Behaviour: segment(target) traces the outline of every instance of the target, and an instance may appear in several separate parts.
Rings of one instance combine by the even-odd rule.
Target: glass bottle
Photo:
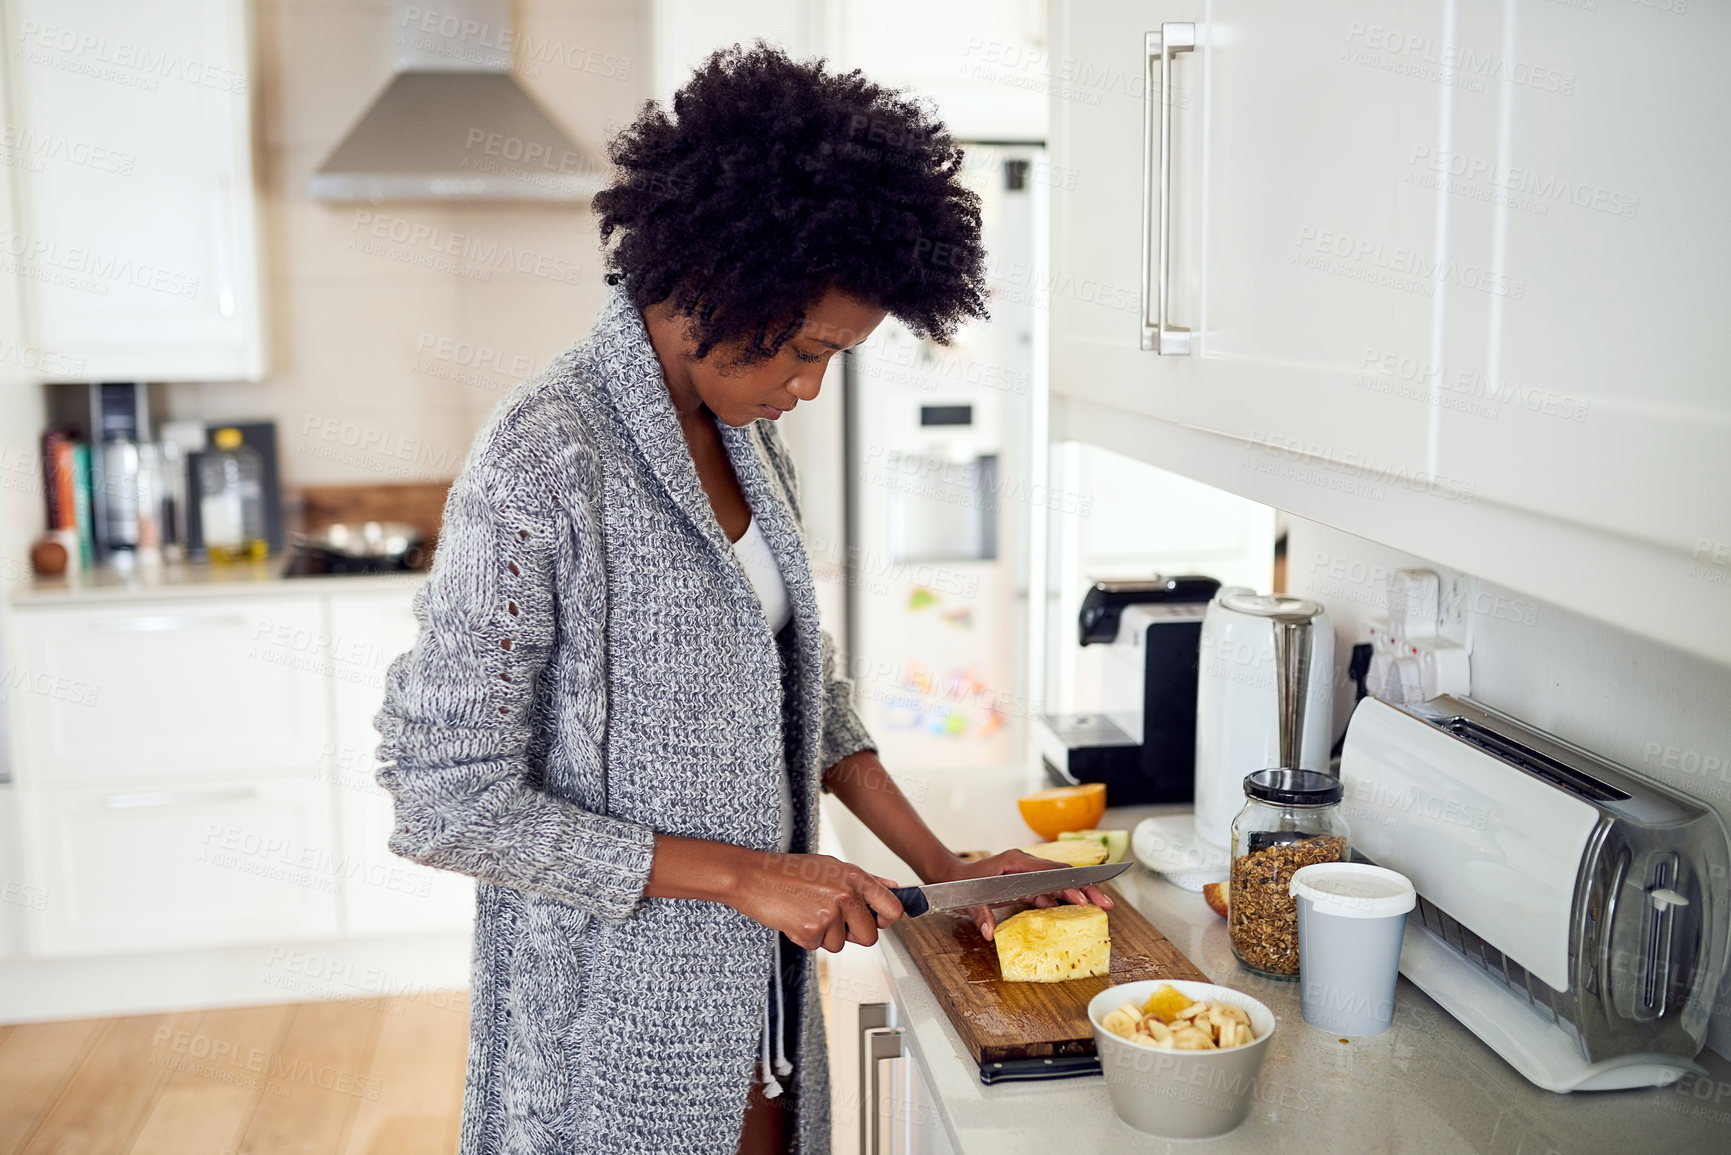
[[[1231,863],[1228,902],[1229,937],[1236,957],[1250,970],[1276,978],[1297,979],[1299,971],[1296,900],[1289,893],[1290,878],[1299,868],[1316,863],[1346,860],[1349,848],[1349,827],[1340,810],[1344,784],[1333,775],[1313,771],[1275,768],[1257,771],[1244,778],[1245,803],[1231,826]]]
[[[121,556],[136,549],[138,542],[138,501],[137,482],[139,463],[139,448],[136,442],[122,434],[103,441],[101,448],[102,507],[103,515],[101,541],[113,560],[120,562]]]
[[[215,448],[201,454],[199,463],[201,527],[206,555],[213,564],[265,559],[269,551],[264,529],[262,462],[256,451],[244,444],[239,428],[228,427],[216,429],[211,437]]]
[[[140,562],[147,564],[159,564],[162,559],[162,527],[161,523],[163,479],[159,449],[155,443],[143,442],[137,446],[138,464],[136,479],[136,548]]]

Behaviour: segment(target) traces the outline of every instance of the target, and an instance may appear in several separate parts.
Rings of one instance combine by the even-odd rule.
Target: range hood
[[[313,198],[332,201],[451,200],[578,201],[588,199],[606,183],[606,167],[589,151],[571,140],[508,71],[514,39],[507,0],[440,0],[438,8],[393,0],[397,55],[395,73],[387,86],[310,179]]]

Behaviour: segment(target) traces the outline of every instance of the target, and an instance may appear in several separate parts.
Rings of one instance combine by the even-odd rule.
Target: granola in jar
[[[1233,823],[1227,922],[1231,944],[1237,957],[1247,968],[1272,977],[1296,979],[1300,970],[1296,902],[1289,892],[1292,875],[1305,865],[1346,860],[1349,851],[1348,828],[1338,809],[1343,793],[1341,782],[1331,775],[1302,770],[1267,769],[1245,777],[1246,804]]]

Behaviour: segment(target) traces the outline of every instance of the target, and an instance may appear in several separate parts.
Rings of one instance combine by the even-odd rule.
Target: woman
[[[395,852],[479,878],[470,1050],[462,1132],[464,1153],[828,1151],[828,1086],[811,951],[872,942],[902,911],[882,878],[813,851],[819,790],[831,792],[928,882],[1053,866],[1016,851],[968,864],[939,843],[882,769],[819,627],[813,581],[800,538],[798,489],[774,419],[817,394],[830,358],[864,340],[889,312],[939,341],[983,311],[978,199],[957,182],[961,152],[922,109],[856,74],[837,76],[763,47],[717,53],[673,99],[673,118],[652,104],[610,146],[619,180],[595,198],[614,291],[589,338],[505,399],[488,419],[451,490],[432,574],[416,598],[419,639],[388,671],[379,779],[396,800]],[[992,914],[973,912],[988,937]]]

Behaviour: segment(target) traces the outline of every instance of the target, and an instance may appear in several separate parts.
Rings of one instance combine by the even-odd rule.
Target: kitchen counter
[[[942,1128],[957,1155],[1030,1155],[1213,1150],[1230,1153],[1471,1152],[1522,1155],[1731,1151],[1731,1063],[1708,1050],[1700,1058],[1706,1077],[1687,1077],[1671,1088],[1561,1096],[1535,1088],[1417,988],[1400,979],[1394,1026],[1382,1035],[1347,1041],[1308,1026],[1300,1016],[1298,984],[1262,979],[1241,968],[1231,953],[1225,922],[1208,910],[1200,895],[1178,889],[1138,864],[1113,883],[1119,891],[1214,981],[1249,993],[1267,1004],[1279,1020],[1251,1114],[1239,1129],[1214,1141],[1170,1141],[1136,1132],[1115,1117],[1101,1077],[982,1086],[976,1066],[894,931],[885,933],[879,948],[911,1047],[937,1103],[936,1115],[913,1123]],[[896,776],[936,832],[954,849],[997,849],[1036,841],[1020,820],[1013,800],[1028,788],[1025,773],[999,770]],[[833,799],[825,799],[826,817],[846,857],[873,871],[911,883],[913,875]],[[1141,818],[1175,809],[1143,807],[1109,810],[1101,826],[1132,828]]]
[[[54,579],[35,578],[11,587],[8,600],[15,609],[73,605],[79,606],[144,599],[277,595],[283,593],[304,594],[419,586],[428,576],[422,572],[341,575],[283,576],[290,554],[286,551],[259,562],[225,565],[200,562],[138,566],[128,573],[106,566],[92,568],[73,576]]]

